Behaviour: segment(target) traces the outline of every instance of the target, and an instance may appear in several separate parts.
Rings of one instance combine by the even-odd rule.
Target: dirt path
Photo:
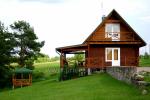
[[[147,71],[150,72],[150,67],[137,67],[137,72],[143,71]]]

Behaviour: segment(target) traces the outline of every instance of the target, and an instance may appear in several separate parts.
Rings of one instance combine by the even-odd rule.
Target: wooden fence
[[[66,80],[74,78],[82,77],[87,75],[87,69],[82,67],[83,68],[72,68],[74,67],[70,68],[72,67],[68,67],[66,68],[62,68],[60,74],[60,80]]]

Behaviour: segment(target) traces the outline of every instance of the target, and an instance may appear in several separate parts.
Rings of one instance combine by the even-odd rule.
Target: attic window
[[[105,38],[110,38],[113,40],[111,41],[116,41],[120,40],[120,24],[116,24],[115,22],[115,24],[111,23],[112,24],[106,24],[105,29]]]

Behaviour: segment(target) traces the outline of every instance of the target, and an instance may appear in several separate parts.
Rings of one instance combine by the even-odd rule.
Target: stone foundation
[[[125,66],[126,67],[119,66],[121,67],[106,67],[106,72],[112,76],[113,77],[119,80],[126,81],[124,82],[131,83],[131,77],[137,72],[137,68],[136,67],[132,67],[128,66],[129,67]]]

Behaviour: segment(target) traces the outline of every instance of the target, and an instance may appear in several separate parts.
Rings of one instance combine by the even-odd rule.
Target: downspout
[[[62,79],[61,75],[62,76],[63,67],[62,69],[60,66],[59,76],[58,80],[61,81]],[[59,54],[60,58],[62,56],[61,53],[56,50],[56,53]]]
[[[61,55],[56,49],[56,53],[60,55],[61,57]]]

